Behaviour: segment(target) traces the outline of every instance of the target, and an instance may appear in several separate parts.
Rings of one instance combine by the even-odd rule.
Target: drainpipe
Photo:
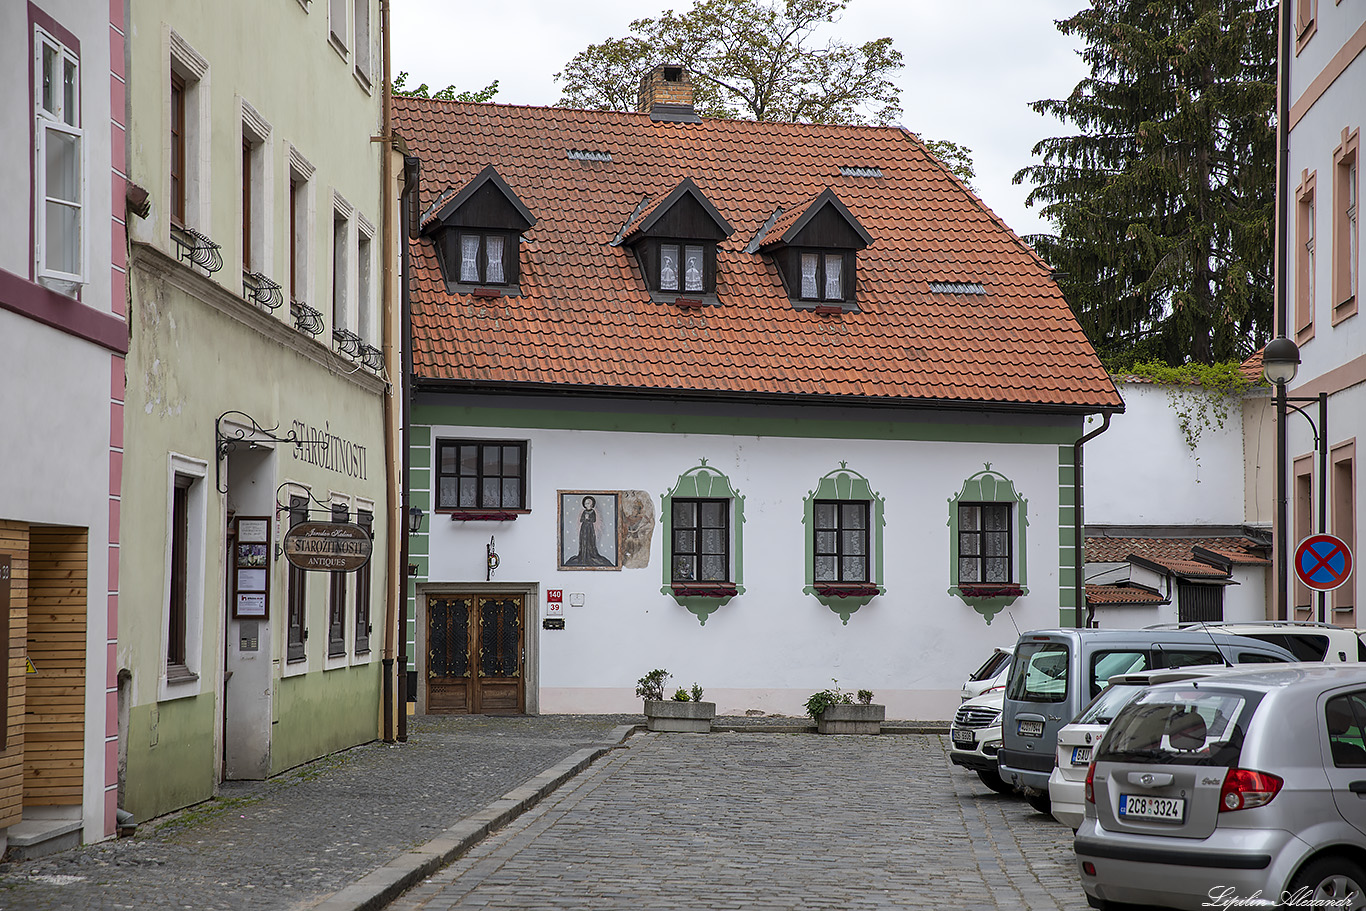
[[[1086,628],[1093,618],[1090,611],[1086,609],[1083,549],[1084,539],[1084,518],[1082,497],[1083,487],[1082,481],[1083,451],[1084,444],[1109,429],[1112,415],[1112,411],[1106,410],[1102,412],[1102,425],[1079,439],[1073,446],[1073,465],[1076,496],[1074,529],[1075,595],[1074,623],[1077,628]]]
[[[410,283],[410,241],[412,234],[412,221],[419,204],[420,162],[416,156],[404,155],[404,183],[400,206],[402,241],[400,252],[400,279],[399,298],[402,331],[400,392],[402,405],[401,442],[403,531],[401,537],[402,596],[398,607],[398,715],[397,738],[401,743],[408,740],[408,699],[407,608],[409,541],[407,522],[408,510],[411,504],[410,465],[410,432],[413,376]],[[433,513],[428,519],[429,524],[436,518]]]
[[[380,0],[379,7],[382,42],[382,121],[380,129],[381,169],[380,229],[382,237],[383,277],[382,319],[384,335],[385,368],[390,379],[385,398],[385,454],[386,458],[387,552],[389,571],[386,575],[384,638],[382,657],[382,694],[383,712],[382,735],[384,742],[394,742],[395,730],[394,654],[396,645],[392,640],[406,585],[406,567],[401,561],[399,541],[406,541],[407,525],[405,505],[399,495],[394,469],[398,462],[397,423],[403,418],[396,399],[393,383],[397,365],[394,352],[393,236],[394,227],[391,216],[393,135],[391,125],[389,1]]]

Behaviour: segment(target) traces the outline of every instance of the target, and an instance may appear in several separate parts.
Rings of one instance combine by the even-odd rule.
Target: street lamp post
[[[1319,462],[1318,532],[1326,533],[1328,442],[1327,394],[1322,392],[1315,396],[1289,396],[1286,389],[1296,375],[1300,362],[1299,349],[1292,340],[1284,336],[1273,339],[1263,350],[1263,375],[1276,388],[1276,414],[1277,430],[1276,453],[1276,549],[1277,617],[1283,620],[1291,619],[1289,603],[1289,544],[1287,478],[1287,445],[1286,422],[1289,411],[1295,411],[1307,420],[1314,435]],[[1293,402],[1318,402],[1317,425],[1311,415]],[[1319,592],[1318,621],[1327,622],[1326,592]]]

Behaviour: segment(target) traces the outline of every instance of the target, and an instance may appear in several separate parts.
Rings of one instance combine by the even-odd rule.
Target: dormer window
[[[836,305],[847,310],[856,308],[857,254],[874,240],[830,189],[826,189],[807,204],[776,211],[746,248],[749,253],[762,252],[772,255],[793,305],[805,308]]]
[[[461,232],[459,236],[459,281],[464,284],[499,285],[509,284],[509,274],[505,253],[509,246],[508,237],[500,233],[477,233]]]
[[[845,300],[844,265],[846,254],[838,253],[798,251],[800,263],[800,299],[841,302]]]
[[[660,243],[659,248],[659,290],[664,291],[674,291],[703,292],[706,287],[706,250],[702,245],[669,243]]]
[[[613,245],[629,244],[633,249],[652,296],[662,302],[716,303],[717,244],[734,231],[691,180],[685,178],[672,192],[661,198],[643,201],[614,240]]]
[[[423,231],[434,240],[438,258],[449,293],[474,292],[492,289],[494,293],[518,294],[520,248],[521,235],[535,224],[535,218],[490,165],[459,191],[446,194],[423,214]]]

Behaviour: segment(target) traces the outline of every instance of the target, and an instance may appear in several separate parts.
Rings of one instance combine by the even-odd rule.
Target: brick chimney
[[[664,64],[656,67],[642,77],[638,94],[638,111],[650,114],[652,120],[673,122],[700,123],[701,119],[696,113],[693,106],[693,88],[686,69],[678,64]]]

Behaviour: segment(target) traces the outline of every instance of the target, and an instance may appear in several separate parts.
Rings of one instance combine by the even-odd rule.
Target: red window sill
[[[679,597],[713,597],[718,598],[737,596],[737,589],[735,585],[728,583],[694,583],[690,584],[675,583],[671,585],[674,596]]]
[[[815,312],[819,315],[841,315],[844,311],[843,307],[835,305],[820,305],[815,308]]]
[[[516,519],[519,515],[528,514],[531,510],[490,510],[456,509],[454,510],[438,510],[438,512],[449,513],[451,521],[511,521]]]
[[[814,586],[816,593],[823,596],[844,598],[851,597],[862,597],[878,595],[880,591],[876,585],[868,584],[818,584]]]
[[[704,300],[695,298],[686,298],[680,297],[675,300],[675,305],[684,308],[700,308],[704,306]]]
[[[472,297],[481,298],[496,299],[503,297],[503,292],[496,289],[484,288],[480,288],[471,292]]]
[[[999,584],[994,585],[972,584],[958,586],[960,591],[964,597],[977,598],[1004,597],[1018,597],[1024,594],[1023,590],[1019,585]]]

